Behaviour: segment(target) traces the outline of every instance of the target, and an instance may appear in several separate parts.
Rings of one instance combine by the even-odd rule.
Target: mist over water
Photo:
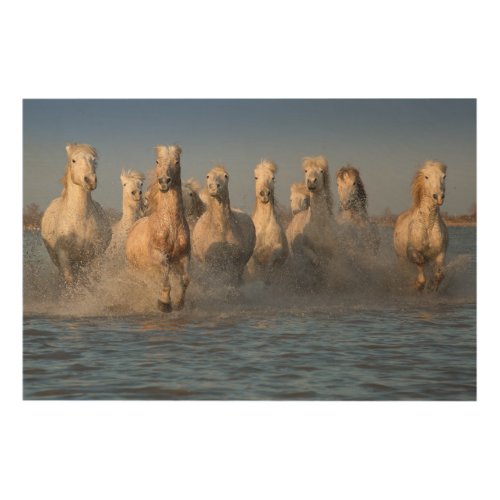
[[[268,287],[259,281],[246,281],[239,291],[218,285],[216,278],[202,273],[193,260],[185,310],[166,314],[159,312],[156,306],[160,284],[158,276],[132,271],[119,259],[106,259],[87,272],[88,280],[69,295],[62,289],[56,267],[52,263],[37,232],[24,232],[24,397],[28,399],[51,398],[110,399],[476,399],[476,228],[449,228],[450,237],[445,278],[438,293],[413,291],[410,286],[416,276],[416,269],[400,270],[392,247],[392,228],[380,228],[381,246],[378,256],[361,258],[348,250],[342,252],[317,287],[316,277],[306,269],[284,268],[279,283]]]

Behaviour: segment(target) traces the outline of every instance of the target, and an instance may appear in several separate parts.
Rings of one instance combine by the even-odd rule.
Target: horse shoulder
[[[51,202],[45,211],[42,217],[41,222],[41,235],[44,240],[50,239],[56,230],[59,220],[59,216],[61,212],[61,208],[62,198],[58,197]]]

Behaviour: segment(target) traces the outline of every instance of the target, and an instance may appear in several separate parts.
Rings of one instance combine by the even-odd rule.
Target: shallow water
[[[156,284],[113,271],[76,297],[61,297],[56,271],[48,259],[38,233],[24,233],[24,399],[121,399],[280,400],[476,400],[476,228],[451,228],[445,280],[439,294],[409,291],[407,277],[401,277],[391,249],[391,230],[382,228],[383,246],[378,262],[368,273],[369,279],[363,283],[355,282],[359,274],[343,271],[337,289],[313,294],[282,288],[267,289],[260,283],[246,284],[239,295],[228,299],[204,288],[194,279],[188,292],[186,310],[164,315],[155,310]]]

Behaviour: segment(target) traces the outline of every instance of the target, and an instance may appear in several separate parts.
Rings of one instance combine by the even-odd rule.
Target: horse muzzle
[[[439,206],[443,205],[445,197],[445,194],[443,193],[439,193],[441,194],[433,194],[433,198]]]
[[[208,190],[208,194],[213,197],[219,196],[221,191],[220,186],[219,184],[210,184],[207,186]]]
[[[90,191],[92,191],[96,189],[97,185],[97,179],[95,175],[88,175],[90,176],[85,176],[84,179],[85,187]]]
[[[169,189],[171,185],[172,179],[169,177],[160,177],[159,179],[158,177],[159,189],[162,192],[167,192]]]

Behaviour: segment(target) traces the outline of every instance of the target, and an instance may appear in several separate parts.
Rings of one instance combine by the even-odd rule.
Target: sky
[[[428,159],[443,160],[448,166],[446,201],[442,209],[453,214],[468,213],[476,198],[476,99],[209,99],[101,99],[24,99],[23,104],[23,205],[34,202],[44,209],[62,190],[58,181],[63,173],[66,161],[65,145],[70,142],[89,143],[97,149],[99,157],[97,174],[98,186],[92,196],[105,207],[120,209],[122,193],[119,177],[122,167],[146,172],[153,167],[155,158],[154,145],[179,143],[183,150],[181,164],[183,180],[193,177],[203,183],[208,170],[217,163],[223,164],[229,172],[231,205],[251,212],[254,205],[254,166],[263,158],[269,158],[278,164],[276,191],[279,202],[288,206],[290,184],[302,181],[301,160],[304,156],[325,155],[332,173],[349,162],[359,169],[367,191],[369,214],[382,214],[387,208],[397,214],[410,206],[410,182],[419,164]],[[338,201],[335,185],[332,183],[334,199]]]

